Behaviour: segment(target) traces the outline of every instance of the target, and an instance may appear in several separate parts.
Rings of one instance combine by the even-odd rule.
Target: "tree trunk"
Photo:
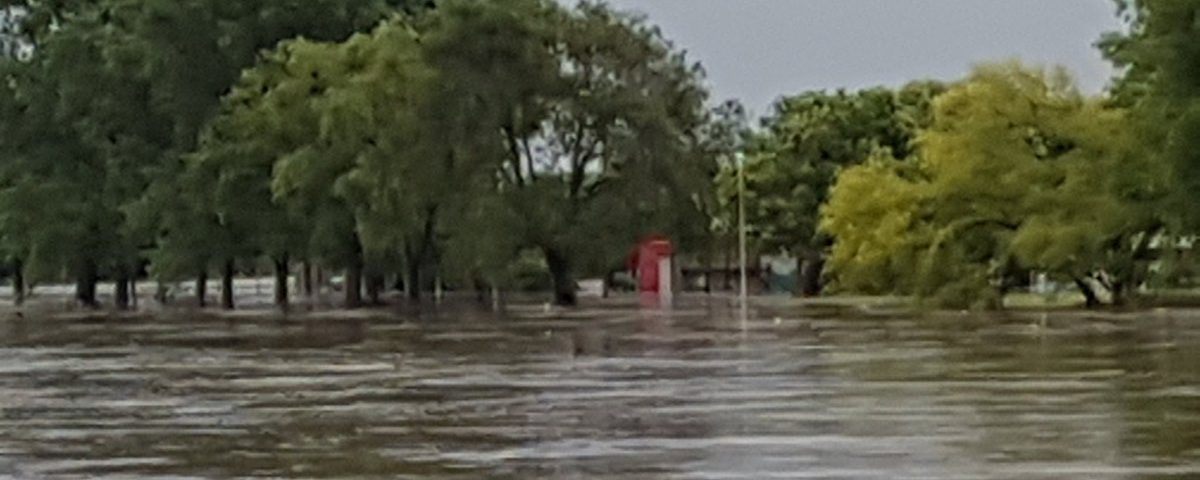
[[[811,252],[804,255],[803,259],[799,261],[798,279],[801,295],[805,297],[812,297],[819,296],[823,290],[823,286],[821,280],[821,276],[824,266],[825,260],[819,252]]]
[[[439,303],[443,300],[444,296],[443,284],[439,273],[435,273],[433,286],[434,292],[434,297],[435,301]]]
[[[26,291],[23,270],[23,266],[20,262],[16,262],[13,274],[13,289],[14,303],[17,307],[23,305],[25,298]]]
[[[366,276],[366,288],[368,300],[371,305],[382,305],[381,296],[386,284],[386,279],[383,274],[373,273]]]
[[[76,281],[76,289],[75,296],[77,301],[82,305],[89,308],[95,308],[99,306],[96,295],[96,289],[98,281],[98,274],[97,267],[94,261],[86,260],[83,264]]]
[[[129,287],[131,303],[133,309],[137,310],[139,306],[138,290],[137,287],[138,275],[135,273],[129,280]]]
[[[486,284],[480,276],[474,273],[471,277],[472,288],[475,294],[476,302],[480,305],[484,305],[487,303],[486,296],[487,295],[486,288],[487,290]]]
[[[493,312],[499,312],[504,309],[502,293],[500,289],[496,285],[492,284],[490,288],[491,294],[492,306]]]
[[[407,271],[407,277],[404,284],[408,300],[419,301],[421,298],[421,279],[420,262],[411,259],[406,267]]]
[[[207,271],[201,271],[198,275],[196,280],[195,291],[197,301],[197,305],[201,308],[205,308],[207,305],[207,289],[208,275]]]
[[[1101,303],[1100,300],[1091,284],[1082,279],[1077,278],[1074,280],[1076,285],[1084,296],[1086,301],[1086,308],[1095,308],[1099,307]]]
[[[552,277],[554,294],[554,304],[561,306],[573,306],[577,304],[577,295],[576,286],[570,268],[569,262],[565,256],[556,251],[547,248],[544,252],[546,257],[547,264]]]
[[[235,266],[234,260],[229,259],[223,264],[222,275],[221,307],[226,310],[233,310],[235,307],[234,299],[235,300],[234,282]]]
[[[722,276],[722,291],[733,291],[732,277],[731,272],[733,271],[732,258],[732,248],[726,248],[724,258],[724,268]]]
[[[288,287],[290,262],[288,254],[284,254],[273,260],[275,277],[274,296],[274,304],[281,309],[287,311],[289,304],[289,291]]]
[[[345,292],[344,307],[348,309],[356,309],[362,307],[361,283],[363,271],[363,267],[360,260],[355,260],[346,269],[344,286]]]
[[[131,305],[128,274],[122,269],[118,274],[115,280],[115,298],[114,302],[115,306],[118,310],[129,310]]]
[[[417,248],[405,248],[405,260],[407,264],[408,272],[406,285],[409,300],[415,302],[420,301],[422,296],[422,274],[421,270],[426,260],[430,258],[431,252],[436,260],[435,241],[435,232],[437,213],[437,207],[427,207],[423,231]],[[435,265],[435,300],[440,300],[436,291],[440,284],[440,279],[436,278],[439,273],[440,265]]]
[[[1112,305],[1118,307],[1125,306],[1127,303],[1127,290],[1123,281],[1114,280],[1111,285],[1110,292]]]
[[[303,293],[307,298],[311,299],[314,293],[313,284],[313,273],[311,263],[306,259],[302,264],[302,270],[301,274],[302,280],[302,287]]]

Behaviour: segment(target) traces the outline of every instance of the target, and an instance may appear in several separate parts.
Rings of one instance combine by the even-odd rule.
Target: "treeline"
[[[532,257],[551,279],[557,303],[574,303],[576,278],[618,271],[630,246],[647,233],[667,233],[699,261],[730,260],[736,244],[737,154],[744,155],[748,222],[755,251],[789,253],[798,259],[801,294],[831,291],[910,295],[944,307],[995,307],[1036,273],[1078,288],[1091,305],[1124,302],[1153,286],[1187,286],[1197,276],[1188,255],[1199,225],[1200,53],[1196,22],[1200,0],[1125,0],[1117,3],[1128,28],[1104,37],[1097,45],[1121,70],[1107,93],[1084,96],[1065,73],[1012,62],[982,66],[961,82],[915,82],[901,88],[805,93],[780,99],[758,129],[749,129],[736,103],[710,110],[702,71],[647,21],[589,2],[570,9],[553,0],[245,0],[132,0],[60,1],[6,0],[0,11],[0,252],[19,300],[30,283],[74,280],[78,302],[96,306],[98,281],[116,282],[115,306],[128,307],[134,281],[147,275],[166,283],[194,279],[202,302],[209,277],[221,278],[221,305],[232,309],[234,276],[273,268],[277,303],[287,305],[289,274],[308,278],[314,270],[343,272],[347,307],[377,301],[388,287],[401,286],[414,298],[441,282],[480,290],[513,288]]]
[[[286,306],[289,271],[343,271],[348,308],[376,300],[396,277],[414,299],[437,278],[476,288],[507,288],[514,279],[513,259],[535,253],[545,260],[559,304],[575,302],[575,277],[618,270],[630,245],[647,232],[669,233],[686,247],[708,243],[709,218],[719,207],[710,188],[720,160],[731,155],[739,132],[723,115],[708,110],[702,70],[644,20],[589,2],[569,9],[552,0],[442,0],[434,2],[395,0],[110,0],[42,2],[4,1],[6,59],[0,65],[0,251],[14,276],[18,300],[30,282],[73,279],[80,303],[97,306],[96,284],[104,278],[116,282],[115,306],[128,307],[132,282],[146,274],[162,281],[196,279],[201,302],[208,277],[222,278],[221,306],[234,308],[233,276],[268,264],[276,271],[276,302]]]
[[[807,94],[781,100],[746,148],[750,219],[761,250],[784,250],[802,259],[806,293],[813,294],[825,287],[840,291],[910,295],[939,306],[997,308],[1009,291],[1029,285],[1031,274],[1045,274],[1052,280],[1077,287],[1090,305],[1121,304],[1154,286],[1188,286],[1195,276],[1189,255],[1200,218],[1200,59],[1197,0],[1127,0],[1116,3],[1128,29],[1106,36],[1097,45],[1121,70],[1109,91],[1097,97],[1084,96],[1063,71],[1027,66],[1015,61],[978,67],[967,79],[950,84],[916,83],[901,89]],[[721,185],[731,184],[733,170],[725,171]]]

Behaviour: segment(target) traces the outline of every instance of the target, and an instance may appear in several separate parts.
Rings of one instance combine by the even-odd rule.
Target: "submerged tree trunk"
[[[302,264],[301,274],[302,280],[302,287],[303,293],[307,298],[311,299],[314,293],[313,286],[313,273],[311,263],[306,259]]]
[[[287,310],[289,303],[289,286],[288,288],[290,263],[288,254],[284,254],[273,260],[275,277],[274,294],[274,304],[283,310]]]
[[[552,278],[554,294],[554,304],[561,306],[573,306],[577,304],[577,294],[575,282],[572,276],[568,259],[560,253],[551,249],[546,249],[544,252],[549,270]]]
[[[76,288],[75,297],[78,302],[85,307],[94,308],[99,306],[96,295],[97,291],[98,275],[97,266],[93,260],[87,260],[81,265],[81,269],[76,280]]]
[[[491,300],[492,308],[493,312],[500,312],[504,310],[504,304],[503,293],[497,285],[493,284],[490,286],[491,296]]]
[[[208,275],[208,271],[200,271],[196,279],[195,292],[197,301],[197,305],[201,308],[205,308],[207,305],[207,295]]]
[[[381,273],[373,273],[366,276],[366,288],[368,300],[372,305],[379,305],[383,304],[381,296],[386,286],[386,276]]]
[[[229,259],[223,264],[222,275],[221,307],[226,310],[233,310],[235,307],[234,283],[235,265],[234,260]]]
[[[1083,279],[1076,278],[1074,281],[1076,285],[1085,298],[1087,308],[1096,308],[1100,306],[1101,302],[1092,285]]]
[[[412,301],[419,301],[421,298],[421,274],[419,261],[410,260],[406,266],[406,278],[404,283],[405,291],[407,298]]]
[[[325,273],[323,268],[318,265],[315,269],[315,276],[314,297],[319,303],[323,303],[325,301],[324,290],[326,283]]]
[[[129,310],[131,305],[131,297],[129,287],[130,283],[128,274],[123,268],[118,274],[115,280],[115,288],[114,301],[115,307],[119,310]]]
[[[439,273],[435,273],[433,286],[434,292],[434,297],[435,301],[439,303],[443,300],[444,296],[444,292],[442,280]]]
[[[485,305],[487,302],[487,286],[485,281],[477,274],[472,274],[471,279],[472,289],[475,295],[476,301],[479,305]]]
[[[404,254],[406,266],[405,283],[405,290],[407,298],[413,302],[420,302],[422,295],[422,268],[434,248],[437,207],[429,207],[426,212],[426,216],[423,231],[416,247],[410,246],[405,248]]]
[[[799,290],[802,296],[807,297],[812,297],[819,296],[823,290],[821,275],[824,268],[825,260],[820,252],[807,252],[799,261],[798,279],[799,283]]]
[[[363,272],[363,268],[361,260],[354,260],[346,269],[344,287],[345,291],[344,306],[348,309],[354,309],[361,308],[363,304],[361,292],[361,284]]]
[[[344,285],[344,308],[351,309],[361,308],[363,306],[362,293],[362,283],[364,272],[364,261],[362,247],[356,234],[353,241],[354,252],[350,261],[345,270]]]
[[[13,277],[13,296],[15,305],[20,307],[24,303],[26,291],[24,275],[23,270],[23,266],[21,262],[16,262],[14,266]]]

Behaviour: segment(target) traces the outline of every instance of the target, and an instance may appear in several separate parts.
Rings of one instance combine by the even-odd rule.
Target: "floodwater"
[[[517,309],[504,318],[448,306],[436,312],[367,316],[232,317],[10,318],[0,321],[0,478],[173,478],[670,479],[1200,479],[1200,314],[1176,311],[1089,317],[1079,313],[1038,315],[886,314],[855,309],[776,304],[759,306],[747,323],[737,319],[727,300],[688,298],[671,310],[643,309],[627,301],[563,312]]]

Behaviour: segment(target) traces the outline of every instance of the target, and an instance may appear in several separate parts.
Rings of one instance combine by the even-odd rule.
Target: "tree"
[[[546,8],[541,2],[517,0],[500,2],[451,1],[410,23],[385,25],[358,46],[349,47],[362,55],[364,68],[352,81],[353,87],[337,92],[330,117],[344,127],[346,139],[363,145],[347,185],[369,257],[400,259],[405,267],[405,283],[410,298],[417,300],[426,281],[422,273],[434,269],[434,282],[441,278],[448,236],[459,235],[457,245],[472,243],[463,236],[477,206],[495,191],[495,168],[503,150],[499,135],[500,113],[517,104],[536,109],[527,100],[542,76],[549,74],[551,63],[530,51],[543,43],[536,27]],[[463,266],[476,260],[473,256],[457,262]]]
[[[348,268],[360,262],[351,211],[341,200],[333,196],[333,183],[350,168],[346,154],[338,155],[327,142],[315,141],[321,136],[320,103],[326,90],[345,79],[335,45],[298,40],[284,43],[255,68],[247,72],[224,102],[224,111],[213,122],[188,168],[209,185],[212,211],[224,233],[243,247],[242,251],[232,251],[222,260],[227,266],[239,258],[254,258],[263,253],[272,257],[278,270],[286,270],[286,260],[294,252],[329,262],[331,266]],[[355,307],[359,298],[348,293],[348,303]],[[348,291],[353,278],[347,276]]]
[[[738,201],[739,189],[737,174],[739,156],[744,150],[751,133],[744,108],[739,102],[730,100],[712,110],[712,119],[702,131],[700,144],[708,156],[718,159],[717,170],[713,175],[713,190],[707,202],[702,202],[702,207],[709,219],[710,236],[703,260],[709,265],[723,256],[725,269],[730,270],[739,239],[738,222]],[[725,275],[726,288],[732,288],[730,276]],[[706,277],[706,289],[710,286]]]
[[[259,205],[268,210],[247,216],[244,223],[271,233],[280,230],[254,218],[290,216],[300,220],[305,252],[328,265],[347,269],[347,305],[359,304],[358,283],[366,269],[372,278],[368,289],[377,296],[383,267],[378,264],[401,250],[411,272],[417,270],[433,246],[438,217],[453,199],[468,200],[472,178],[488,178],[489,168],[471,168],[483,156],[475,152],[484,134],[464,130],[462,120],[478,118],[465,110],[461,115],[454,109],[468,107],[473,98],[448,94],[425,61],[425,52],[409,19],[399,18],[384,23],[369,34],[358,35],[340,44],[301,41],[284,42],[265,62],[247,73],[226,102],[226,111],[214,122],[202,152],[220,180],[229,181],[240,176],[245,185],[228,189],[237,199],[225,202],[228,210],[242,204]],[[425,21],[433,23],[456,11],[449,8],[449,13],[435,12]],[[255,185],[269,187],[269,195],[256,194]],[[419,280],[410,275],[411,292],[419,288]],[[432,34],[428,44],[437,45],[436,34]]]
[[[356,31],[362,31],[411,2],[370,0],[305,2],[301,5],[273,0],[234,2],[193,1],[180,8],[164,4],[160,12],[144,6],[146,19],[138,23],[141,38],[146,39],[146,60],[164,99],[163,105],[181,125],[177,151],[185,152],[197,147],[195,139],[220,135],[221,125],[210,129],[203,135],[199,134],[218,112],[220,95],[229,89],[243,69],[254,64],[261,49],[273,47],[281,40],[302,36],[319,41],[342,41]],[[287,307],[287,277],[293,255],[308,257],[294,213],[285,211],[273,202],[270,181],[274,158],[264,157],[261,151],[201,147],[194,163],[205,164],[210,173],[190,175],[192,181],[209,180],[208,188],[183,185],[181,189],[211,193],[206,210],[192,211],[185,205],[178,213],[192,225],[213,224],[213,215],[220,230],[209,230],[207,237],[224,247],[218,255],[208,251],[203,270],[214,261],[222,272],[224,288],[223,305],[232,307],[231,287],[235,261],[267,255],[275,268],[277,305]],[[165,162],[156,173],[168,183],[187,167],[176,162]],[[153,209],[165,199],[148,194],[143,204]],[[188,55],[161,55],[165,51],[186,51]],[[194,252],[175,251],[184,257],[195,256]],[[156,191],[171,192],[171,186]]]
[[[1125,112],[1081,96],[1063,72],[1049,73],[1015,64],[984,66],[935,101],[933,125],[920,135],[914,157],[903,161],[882,153],[866,164],[846,170],[838,180],[822,219],[822,228],[835,238],[831,266],[840,287],[855,290],[913,294],[950,306],[999,306],[1004,294],[1032,268],[1089,286],[1093,278],[1105,286],[1116,303],[1144,279],[1147,246],[1161,228],[1158,203],[1163,191],[1154,162],[1137,155]]]
[[[112,73],[120,58],[105,56],[98,46],[115,36],[101,27],[97,16],[82,15],[70,27],[64,26],[37,46],[37,56],[21,66],[21,74],[8,78],[19,115],[11,118],[4,141],[10,158],[3,182],[8,206],[19,210],[7,211],[8,221],[30,229],[21,236],[26,244],[14,249],[29,257],[21,262],[35,278],[57,278],[64,269],[77,281],[77,299],[85,305],[96,306],[95,285],[101,275],[126,273],[130,256],[135,252],[122,226],[121,208],[129,186],[128,177],[114,173],[120,170],[135,171],[155,137],[155,117],[137,119],[125,114],[124,105],[144,105],[139,86],[124,84]],[[130,135],[115,134],[119,127],[127,128]],[[95,88],[106,93],[98,100]]]
[[[704,106],[707,94],[699,82],[703,73],[642,19],[620,15],[601,5],[583,4],[573,11],[559,11],[549,16],[550,50],[536,54],[554,61],[556,77],[532,84],[533,94],[520,97],[537,99],[530,108],[523,102],[511,102],[499,127],[507,154],[500,168],[502,197],[524,222],[511,228],[522,233],[522,244],[542,251],[553,278],[556,304],[575,304],[575,276],[581,272],[601,273],[617,264],[640,236],[656,231],[671,234],[683,242],[707,236],[707,223],[700,206],[700,197],[710,192],[716,158],[704,155],[697,140],[708,119]]]
[[[1179,236],[1194,234],[1200,227],[1200,151],[1200,84],[1197,73],[1200,68],[1200,36],[1195,27],[1200,4],[1193,0],[1122,0],[1117,3],[1127,26],[1126,31],[1107,35],[1099,44],[1107,57],[1123,70],[1116,89],[1117,100],[1133,108],[1142,149],[1168,166],[1167,176],[1173,180],[1170,206],[1172,231]]]
[[[753,239],[762,250],[783,252],[795,256],[800,262],[800,293],[813,296],[821,291],[820,278],[829,241],[818,229],[820,207],[827,201],[829,189],[842,169],[863,163],[875,150],[885,149],[902,158],[909,155],[916,132],[928,125],[931,100],[945,89],[941,84],[934,82],[915,82],[897,91],[878,88],[854,92],[810,92],[782,99],[776,103],[774,113],[763,121],[764,129],[753,138],[748,146],[745,170],[747,189],[747,220]],[[726,170],[727,183],[732,183],[736,170]],[[736,195],[736,190],[725,195]]]

